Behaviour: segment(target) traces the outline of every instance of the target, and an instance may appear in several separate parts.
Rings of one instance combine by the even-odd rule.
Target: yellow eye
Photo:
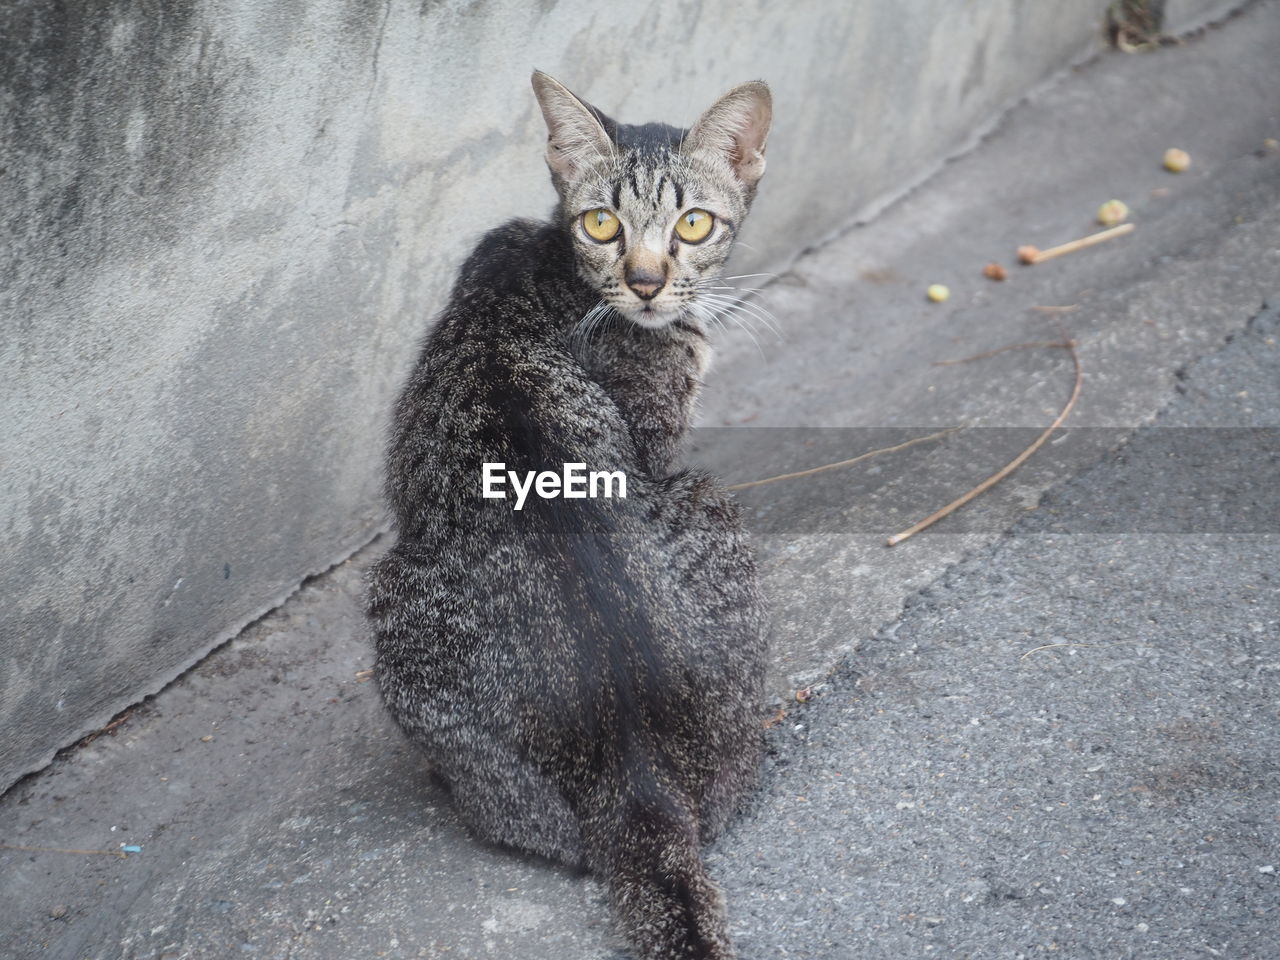
[[[705,240],[711,231],[714,221],[713,215],[707,211],[694,208],[682,214],[676,223],[675,230],[680,239],[688,243],[697,243]]]
[[[619,232],[621,225],[618,219],[609,209],[599,208],[583,213],[582,220],[584,230],[593,240],[603,243],[613,240]]]

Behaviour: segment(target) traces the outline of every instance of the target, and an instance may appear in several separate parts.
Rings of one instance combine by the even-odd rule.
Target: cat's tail
[[[702,860],[698,824],[690,800],[652,775],[652,767],[626,783],[624,795],[602,798],[595,815],[589,818],[584,835],[596,874],[606,883],[612,904],[624,932],[644,960],[732,960],[736,956],[729,939],[721,892],[710,878]]]

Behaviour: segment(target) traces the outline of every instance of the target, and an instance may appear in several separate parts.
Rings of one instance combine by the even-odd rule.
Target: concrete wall
[[[1031,84],[1096,48],[1107,0],[1037,3],[1003,0],[796,3],[744,0],[638,3],[399,0],[8,0],[0,10],[0,413],[0,599],[0,788],[165,682],[317,572],[347,555],[381,525],[377,469],[388,406],[429,316],[441,303],[456,265],[480,231],[511,215],[542,215],[553,199],[541,158],[542,130],[527,83],[531,67],[545,68],[621,119],[687,122],[720,91],[741,80],[763,76],[775,87],[777,126],[744,266],[783,261],[927,172]]]

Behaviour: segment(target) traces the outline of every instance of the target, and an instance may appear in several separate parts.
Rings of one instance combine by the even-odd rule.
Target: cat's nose
[[[662,274],[646,270],[627,270],[625,277],[628,287],[641,299],[647,301],[652,299],[664,287],[666,278]]]

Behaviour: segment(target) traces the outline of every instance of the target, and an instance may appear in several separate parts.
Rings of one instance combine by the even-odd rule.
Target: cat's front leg
[[[681,445],[694,416],[703,376],[710,362],[710,348],[705,333],[681,320],[666,328],[655,330],[637,328],[619,333],[600,344],[594,358],[593,375],[613,400],[628,426],[643,469],[651,476],[660,477],[672,472]]]

